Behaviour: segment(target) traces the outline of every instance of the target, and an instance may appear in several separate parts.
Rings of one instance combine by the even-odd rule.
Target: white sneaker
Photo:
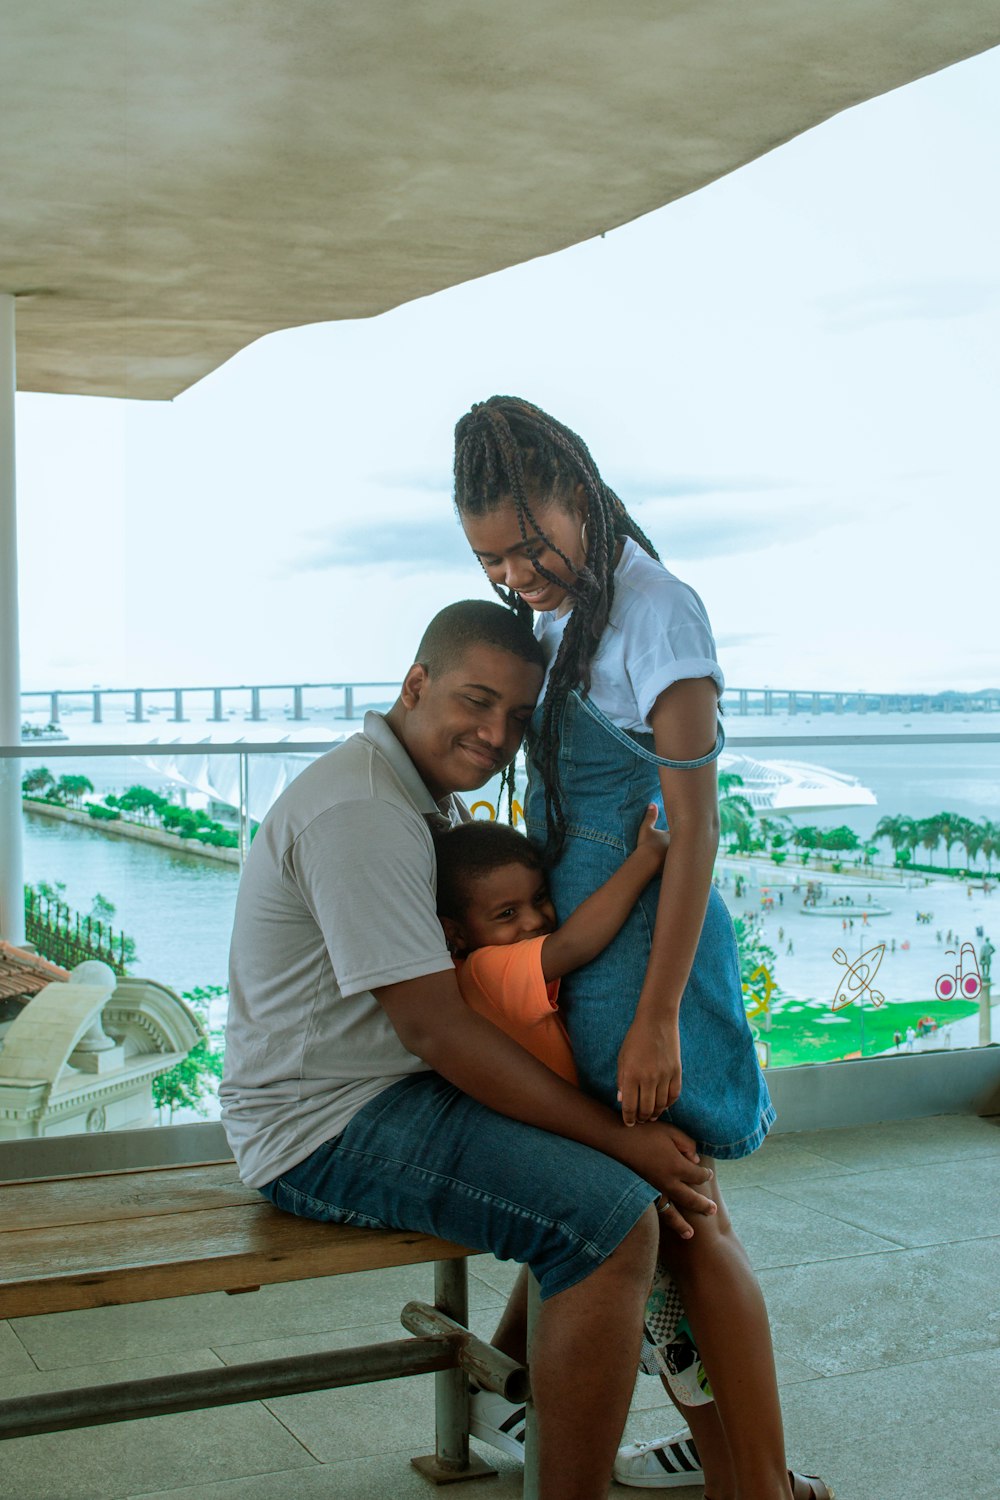
[[[619,1449],[613,1470],[613,1477],[619,1484],[639,1488],[662,1489],[704,1485],[704,1475],[695,1443],[686,1429],[669,1437],[626,1445]]]
[[[470,1435],[523,1462],[526,1424],[526,1406],[511,1403],[498,1394],[482,1390],[473,1390],[470,1394]]]

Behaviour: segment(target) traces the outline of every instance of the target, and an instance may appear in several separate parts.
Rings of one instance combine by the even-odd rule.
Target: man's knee
[[[646,1276],[647,1284],[655,1265],[659,1241],[659,1223],[655,1205],[650,1204],[622,1240],[611,1258],[622,1269],[634,1270],[637,1275]]]

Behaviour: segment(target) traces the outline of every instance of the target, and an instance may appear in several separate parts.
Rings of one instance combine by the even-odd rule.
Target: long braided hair
[[[614,594],[614,572],[618,540],[630,536],[655,560],[659,555],[613,491],[604,482],[585,443],[577,434],[537,407],[518,397],[494,396],[474,406],[455,426],[455,504],[459,517],[487,515],[513,502],[522,538],[527,538],[529,525],[562,560],[573,580],[569,584],[534,559],[536,573],[566,589],[574,603],[548,681],[540,729],[531,739],[532,756],[544,781],[547,837],[546,861],[558,861],[565,841],[566,823],[559,778],[559,731],[566,702],[573,688],[589,693],[591,662],[607,624]],[[577,569],[545,533],[536,516],[553,502],[570,511],[579,484],[587,500],[586,554],[583,566]],[[533,611],[515,593],[493,583],[496,594],[522,617],[531,619]]]

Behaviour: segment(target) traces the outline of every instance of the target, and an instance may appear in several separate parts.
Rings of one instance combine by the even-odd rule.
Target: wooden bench
[[[468,1378],[517,1402],[528,1399],[527,1370],[468,1332],[467,1248],[417,1233],[326,1225],[281,1213],[239,1181],[232,1161],[7,1183],[0,1188],[0,1319],[223,1291],[232,1294],[255,1291],[264,1285],[431,1261],[435,1268],[435,1305],[412,1302],[402,1309],[401,1320],[414,1336],[391,1342],[0,1401],[0,1439],[267,1398],[433,1371],[435,1375],[436,1452],[412,1461],[429,1479],[442,1483],[496,1472],[469,1452]],[[524,1494],[537,1494],[533,1431],[529,1431]]]

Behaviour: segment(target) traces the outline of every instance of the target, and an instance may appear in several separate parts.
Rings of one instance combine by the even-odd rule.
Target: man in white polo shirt
[[[222,1117],[243,1178],[282,1209],[320,1220],[419,1230],[528,1264],[539,1279],[543,1303],[532,1363],[532,1384],[538,1410],[542,1500],[597,1500],[605,1495],[632,1390],[658,1233],[654,1204],[661,1194],[690,1214],[709,1210],[696,1187],[710,1175],[684,1155],[687,1139],[663,1124],[626,1128],[616,1114],[560,1079],[462,1002],[436,911],[432,829],[468,815],[455,794],[479,789],[514,758],[541,687],[544,661],[528,625],[498,604],[466,600],[434,617],[389,715],[367,714],[363,731],[313,763],[279,798],[258,829],[241,881],[232,943]]]

